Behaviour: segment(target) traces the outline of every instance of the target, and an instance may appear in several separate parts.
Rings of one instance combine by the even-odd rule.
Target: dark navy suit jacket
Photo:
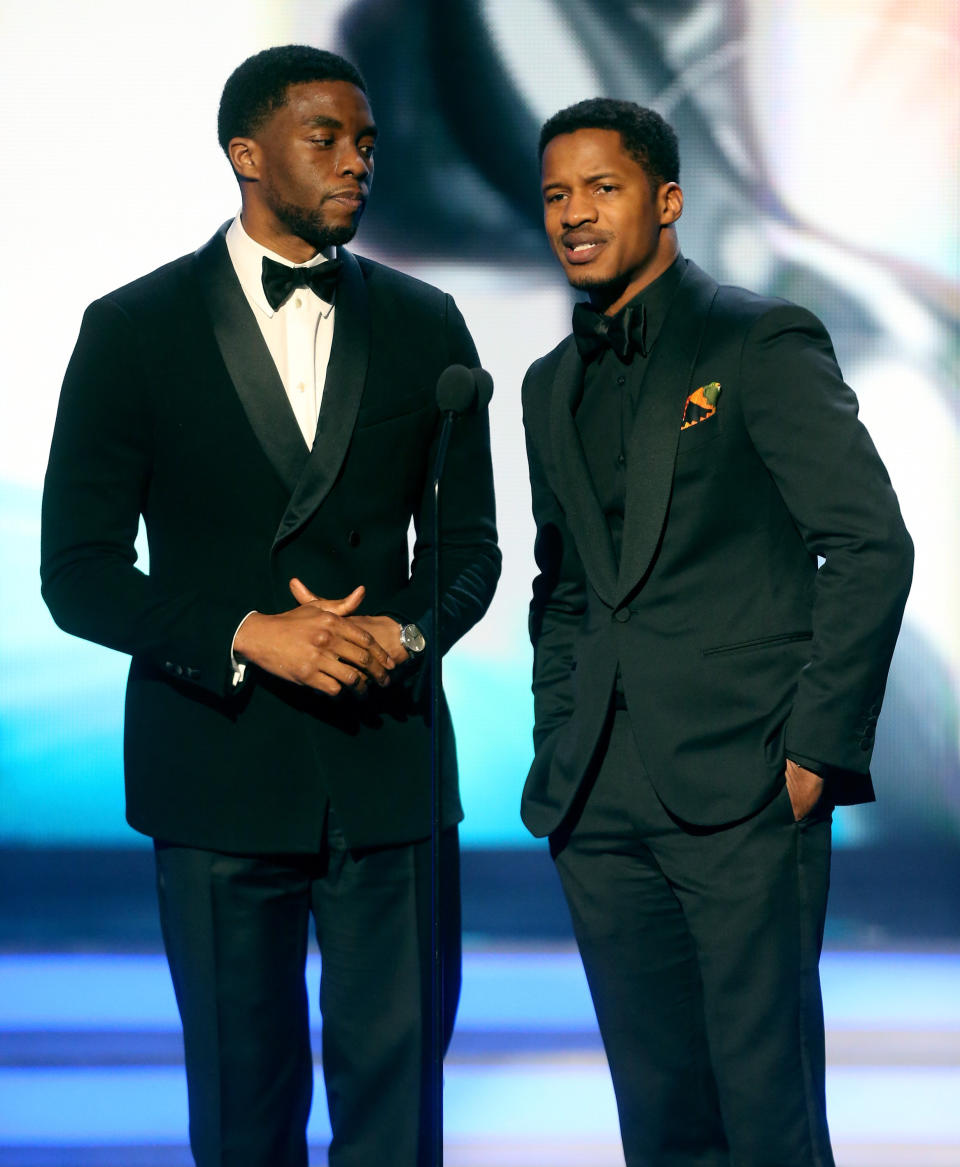
[[[126,705],[125,756],[128,819],[139,831],[180,844],[247,853],[314,851],[318,845],[328,798],[352,846],[411,841],[430,833],[428,696],[411,682],[332,699],[252,668],[243,687],[234,690],[228,655],[235,630],[248,611],[278,612],[293,606],[287,580],[296,575],[320,596],[338,597],[366,584],[365,612],[385,612],[430,627],[430,472],[439,428],[434,389],[440,372],[451,363],[478,364],[473,342],[449,295],[348,251],[337,295],[334,337],[314,447],[308,452],[268,351],[230,263],[221,229],[206,246],[95,302],[87,311],[64,383],[44,491],[41,573],[45,600],[62,628],[132,655]],[[491,600],[499,572],[486,411],[455,422],[446,463],[441,528],[444,650],[478,620]],[[445,720],[446,820],[460,818],[452,733]],[[149,541],[149,574],[135,567],[134,541],[142,514]],[[411,569],[406,536],[412,519],[417,532]]]
[[[886,472],[858,416],[855,395],[842,381],[829,338],[817,318],[795,305],[721,286],[690,262],[649,359],[627,456],[627,488],[621,560],[617,562],[572,412],[582,392],[583,367],[571,336],[530,368],[522,388],[539,563],[529,621],[534,648],[535,756],[523,796],[523,819],[536,836],[557,828],[596,757],[618,672],[644,767],[665,806],[692,825],[717,825],[744,817],[764,804],[783,783],[785,756],[818,764],[827,775],[830,798],[839,803],[872,799],[869,771],[875,726],[912,573],[912,545]],[[691,394],[716,381],[720,386],[714,414],[687,406]]]

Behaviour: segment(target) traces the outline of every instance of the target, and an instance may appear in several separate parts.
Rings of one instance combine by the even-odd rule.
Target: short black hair
[[[357,68],[338,54],[305,45],[285,45],[266,49],[248,58],[235,69],[224,86],[218,113],[218,139],[225,153],[232,137],[252,137],[272,112],[286,104],[288,87],[295,84],[319,81],[346,81],[366,93],[366,82]]]
[[[678,182],[680,170],[678,141],[674,129],[655,111],[628,101],[604,98],[586,99],[561,110],[544,122],[539,139],[539,155],[541,162],[546,147],[554,137],[584,129],[607,129],[619,132],[625,151],[643,167],[655,187],[667,182]]]

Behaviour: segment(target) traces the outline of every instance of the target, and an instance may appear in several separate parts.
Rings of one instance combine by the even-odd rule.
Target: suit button
[[[619,608],[613,612],[613,617],[617,622],[624,623],[628,622],[631,617],[631,612],[629,608]]]
[[[873,747],[874,738],[865,736],[860,739],[859,745],[862,752],[867,752]]]
[[[347,541],[349,546],[354,548],[358,546],[360,542],[360,533],[356,530],[351,530],[347,536]]]

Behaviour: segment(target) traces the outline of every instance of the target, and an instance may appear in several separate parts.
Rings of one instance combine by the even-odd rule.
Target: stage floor
[[[100,955],[0,955],[0,1166],[5,1167],[182,1167],[191,1163],[185,1144],[186,1097],[176,1010],[163,959],[160,955]],[[458,1026],[445,1074],[445,1162],[450,1167],[622,1167],[613,1096],[579,959],[568,947],[508,948],[468,944]],[[828,1034],[828,1102],[838,1167],[960,1167],[960,954],[831,951],[824,955],[822,970]],[[310,1124],[311,1165],[324,1165],[329,1129],[322,1091],[318,1091]],[[311,998],[315,1001],[319,964],[310,959]]]

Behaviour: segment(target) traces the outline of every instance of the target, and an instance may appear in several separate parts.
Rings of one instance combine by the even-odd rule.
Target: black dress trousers
[[[190,1142],[197,1167],[307,1167],[306,1127],[313,1090],[313,1068],[304,973],[309,917],[313,913],[322,962],[320,995],[323,1070],[333,1136],[329,1151],[330,1167],[370,1167],[371,1163],[415,1167],[429,1163],[431,935],[430,841],[350,852],[332,815],[320,855],[237,856],[160,843],[155,848],[163,936],[183,1025],[190,1115]],[[443,835],[442,929],[446,1043],[451,1037],[460,988],[459,852],[456,827]]]
[[[627,711],[614,712],[606,751],[594,781],[551,842],[595,1006],[616,1094],[627,1167],[833,1167],[825,1110],[823,1017],[818,968],[829,878],[831,806],[822,804],[796,823],[785,787],[761,810],[745,820],[717,828],[692,827],[674,819],[659,800],[640,763]]]

